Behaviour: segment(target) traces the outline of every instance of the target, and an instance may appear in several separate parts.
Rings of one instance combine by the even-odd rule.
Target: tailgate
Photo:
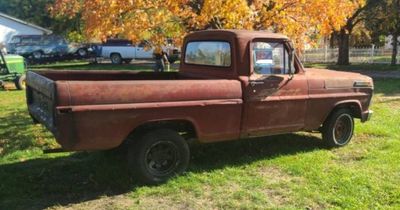
[[[55,108],[55,82],[37,73],[28,70],[26,79],[27,87],[27,103],[29,112],[32,118],[37,121],[46,126],[50,131],[54,132],[55,130],[54,120]]]

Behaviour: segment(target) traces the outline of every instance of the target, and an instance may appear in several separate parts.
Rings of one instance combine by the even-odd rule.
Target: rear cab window
[[[186,44],[185,57],[184,63],[188,64],[201,65],[221,67],[230,67],[232,62],[231,59],[231,47],[229,42],[223,41],[193,41]]]

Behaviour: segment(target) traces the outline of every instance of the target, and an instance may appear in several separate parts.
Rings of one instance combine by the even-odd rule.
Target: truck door
[[[242,126],[243,136],[258,136],[296,131],[301,130],[304,126],[306,105],[308,97],[308,86],[306,78],[303,72],[297,72],[290,58],[287,45],[283,42],[269,41],[257,41],[251,43],[251,63],[250,68],[252,73],[249,79],[249,84],[245,89],[245,104],[244,121]],[[292,73],[288,71],[291,64]]]
[[[151,49],[147,49],[146,50],[145,45],[147,43],[143,42],[138,45],[137,44],[136,51],[136,58],[139,59],[152,59],[153,55],[153,50]]]

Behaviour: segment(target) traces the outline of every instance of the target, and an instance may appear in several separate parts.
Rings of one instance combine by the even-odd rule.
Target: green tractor
[[[3,55],[3,54],[0,49],[0,87],[4,87],[4,86],[6,82],[13,82],[15,85],[17,89],[21,90],[25,89],[25,79],[26,65],[23,57],[18,55]]]

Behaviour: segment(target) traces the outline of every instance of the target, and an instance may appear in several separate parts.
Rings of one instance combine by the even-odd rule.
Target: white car
[[[100,57],[110,59],[113,64],[130,63],[134,59],[153,59],[153,49],[145,49],[145,43],[137,44],[139,45],[134,45],[130,40],[118,39],[110,39],[101,45],[99,54]],[[171,63],[172,60],[172,63],[178,59],[179,50],[166,50],[170,52],[168,56]]]

